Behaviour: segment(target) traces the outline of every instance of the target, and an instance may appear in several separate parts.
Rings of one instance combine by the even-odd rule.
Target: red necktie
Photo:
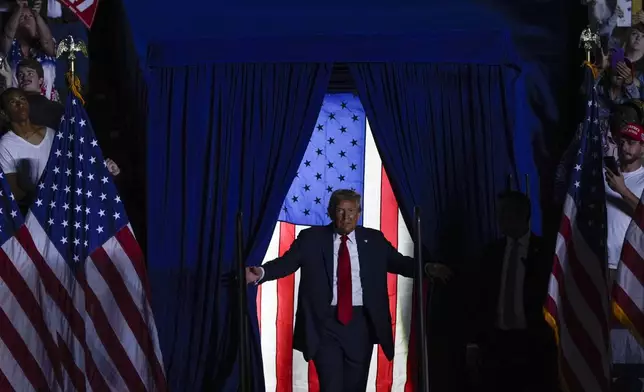
[[[352,289],[350,256],[347,245],[348,236],[344,235],[341,238],[341,242],[338,253],[337,280],[337,301],[338,321],[346,326],[350,322],[352,315]]]

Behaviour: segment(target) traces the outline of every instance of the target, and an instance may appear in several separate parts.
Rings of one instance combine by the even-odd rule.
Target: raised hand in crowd
[[[28,0],[16,0],[16,4],[17,4],[19,8],[28,8]]]
[[[33,6],[32,9],[33,10],[36,12],[40,13],[40,12],[42,8],[42,0],[34,0]]]
[[[624,16],[624,12],[620,6],[618,4],[615,9],[615,15],[619,18],[623,18]]]
[[[610,66],[610,56],[608,53],[604,51],[603,47],[600,48],[601,52],[601,60],[598,62],[597,66],[602,70],[608,69]]]
[[[35,0],[33,4],[32,11],[33,9],[34,13],[40,13],[42,8],[42,0]]]
[[[625,84],[628,85],[632,84],[634,81],[633,72],[631,68],[623,61],[621,61],[616,64],[616,71],[619,77],[623,79]]]
[[[11,68],[6,58],[2,56],[0,56],[0,75],[4,80],[4,84],[5,88],[7,88],[12,87],[13,83],[13,77]]]
[[[632,24],[633,26],[640,23],[644,23],[644,11],[642,10],[640,10],[632,16]]]
[[[111,159],[107,158],[105,162],[108,170],[112,176],[116,176],[120,174],[120,169],[116,163]]]

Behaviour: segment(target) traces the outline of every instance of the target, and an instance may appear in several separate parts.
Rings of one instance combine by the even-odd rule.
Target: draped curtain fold
[[[235,265],[235,223],[237,210],[243,211],[244,243],[249,265],[260,263],[268,245],[281,205],[295,175],[310,138],[328,83],[332,67],[328,64],[220,64],[205,66],[152,69],[149,98],[148,153],[148,255],[153,307],[170,388],[177,391],[237,390],[239,329],[235,317],[235,286],[228,278]],[[263,391],[264,387],[254,291],[253,286],[249,290],[249,312],[253,330],[252,357],[253,391]]]
[[[513,173],[516,178],[511,119],[513,115],[512,86],[517,76],[515,70],[501,66],[461,64],[387,63],[358,63],[349,65],[359,96],[365,108],[374,138],[407,226],[412,233],[414,206],[420,206],[422,241],[431,258],[450,265],[455,272],[454,278],[446,285],[437,285],[427,306],[430,362],[430,380],[434,390],[459,390],[464,387],[461,373],[465,365],[465,344],[470,334],[467,317],[472,309],[471,289],[474,277],[468,272],[477,260],[483,245],[497,235],[495,207],[497,194],[506,189],[508,174]]]
[[[512,142],[512,82],[516,77],[516,70],[501,66],[460,64],[385,63],[358,63],[350,66],[377,145],[407,225],[411,230],[414,206],[421,206],[423,243],[429,249],[432,256],[446,262],[454,263],[477,252],[482,244],[496,236],[495,203],[497,194],[506,188],[508,174],[516,174]]]

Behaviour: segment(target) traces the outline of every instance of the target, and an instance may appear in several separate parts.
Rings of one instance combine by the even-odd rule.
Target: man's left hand
[[[618,173],[614,173],[610,170],[606,168],[606,181],[609,187],[614,191],[623,196],[626,194],[627,188],[624,181],[624,177]]]
[[[450,279],[452,275],[452,271],[448,267],[443,264],[437,263],[427,263],[424,268],[426,274],[430,277],[441,280],[442,282],[446,282]]]

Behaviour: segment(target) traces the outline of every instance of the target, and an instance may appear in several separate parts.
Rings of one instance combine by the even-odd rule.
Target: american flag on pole
[[[314,225],[327,225],[330,221],[326,213],[329,197],[334,189],[353,189],[362,195],[362,225],[382,231],[387,239],[404,255],[413,256],[413,241],[404,223],[391,187],[378,153],[362,106],[358,98],[351,94],[327,94],[310,142],[297,175],[288,193],[264,260],[269,261],[281,255],[288,249],[300,231]],[[319,384],[313,362],[306,363],[301,353],[293,350],[292,341],[300,275],[299,271],[288,277],[260,285],[257,299],[266,386],[266,391],[319,391]],[[390,363],[379,348],[374,348],[369,374],[368,391],[415,391],[416,366],[413,347],[409,346],[412,312],[413,279],[390,274],[388,278],[389,297],[395,348],[395,359]]]
[[[17,348],[9,350],[18,367],[13,366],[8,352],[2,350],[1,369],[12,388],[1,390],[104,391],[163,391],[167,390],[156,328],[149,303],[149,292],[143,256],[129,224],[123,205],[108,171],[85,111],[76,98],[70,95],[60,128],[55,136],[47,166],[38,185],[36,198],[25,219],[25,230],[19,229],[16,235],[20,248],[12,238],[5,239],[3,249],[14,266],[5,259],[6,270],[17,269],[15,288],[1,293],[21,306],[6,305],[5,316],[21,335],[10,341],[3,326],[0,333],[5,346],[12,345]],[[17,219],[12,225],[19,228]]]
[[[634,215],[626,233],[621,256],[612,290],[612,305],[615,316],[631,333],[640,344],[644,347],[644,225],[644,205],[641,198]]]
[[[566,389],[571,392],[610,392],[609,330],[608,325],[609,314],[606,251],[606,220],[601,138],[598,117],[597,92],[595,88],[595,77],[588,68],[586,77],[587,105],[583,126],[576,141],[578,146],[576,158],[572,160],[571,176],[558,236],[545,311],[546,319],[555,331],[559,349],[560,375]]]

